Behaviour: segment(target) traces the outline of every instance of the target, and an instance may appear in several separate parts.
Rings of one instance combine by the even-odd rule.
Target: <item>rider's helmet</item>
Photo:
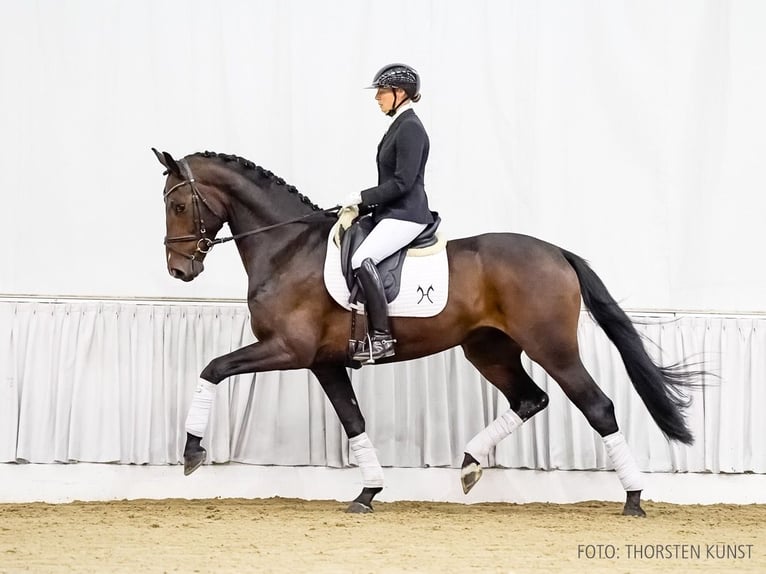
[[[384,66],[376,73],[369,88],[401,88],[413,102],[419,101],[421,97],[420,92],[420,79],[416,70],[408,65],[399,63],[395,63]]]

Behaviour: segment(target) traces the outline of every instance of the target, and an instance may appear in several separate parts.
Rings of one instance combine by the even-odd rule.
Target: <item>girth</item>
[[[383,284],[387,302],[393,301],[399,294],[403,264],[409,249],[429,247],[437,243],[438,239],[436,232],[441,221],[438,212],[432,212],[434,222],[428,225],[411,243],[380,262],[377,266]],[[363,291],[358,284],[350,263],[354,253],[375,226],[371,215],[357,218],[347,230],[340,229],[341,266],[347,286],[351,294],[350,303],[364,303]]]

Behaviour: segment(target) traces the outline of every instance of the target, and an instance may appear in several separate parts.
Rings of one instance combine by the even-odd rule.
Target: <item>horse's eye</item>
[[[185,204],[181,203],[174,205],[174,209],[176,213],[176,214],[180,214],[184,212],[186,208]]]

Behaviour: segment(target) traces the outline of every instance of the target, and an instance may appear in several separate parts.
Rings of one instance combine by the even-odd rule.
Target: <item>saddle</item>
[[[436,232],[441,222],[438,212],[431,212],[435,221],[430,224],[409,244],[380,262],[377,266],[383,284],[387,302],[391,303],[399,294],[403,264],[408,250],[425,248],[436,244],[438,240]],[[356,219],[348,229],[340,229],[340,252],[342,272],[351,295],[349,303],[364,303],[363,291],[354,274],[351,264],[351,260],[355,251],[369,234],[375,225],[370,215],[366,215]]]

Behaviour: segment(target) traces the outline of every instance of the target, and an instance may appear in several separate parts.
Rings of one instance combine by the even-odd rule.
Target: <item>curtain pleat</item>
[[[20,301],[0,303],[0,461],[45,463],[78,461],[132,464],[179,464],[185,439],[184,421],[200,371],[214,358],[254,342],[245,306],[80,302],[59,303]],[[691,368],[703,368],[713,373],[704,379],[705,388],[695,390],[686,416],[697,440],[690,446],[667,442],[630,383],[618,352],[585,312],[578,333],[583,362],[601,389],[613,400],[617,419],[643,471],[766,473],[766,419],[760,411],[766,402],[766,317],[754,316],[631,314],[652,356],[667,366],[688,359]],[[402,467],[459,466],[466,442],[509,407],[506,399],[473,368],[458,348],[428,358],[352,371],[352,383],[382,465]],[[308,370],[239,375],[220,383],[204,443],[213,463],[232,461],[266,465],[306,465],[342,467],[350,464],[347,439],[333,409],[315,378]],[[550,406],[497,446],[488,459],[491,466],[539,469],[610,469],[600,437],[542,368],[523,355],[523,363],[533,380],[550,395]]]
[[[17,310],[15,305],[0,305],[0,462],[7,462],[17,460],[17,447],[19,412],[21,393],[17,368],[16,351],[19,332],[10,327],[16,324],[15,314]]]

